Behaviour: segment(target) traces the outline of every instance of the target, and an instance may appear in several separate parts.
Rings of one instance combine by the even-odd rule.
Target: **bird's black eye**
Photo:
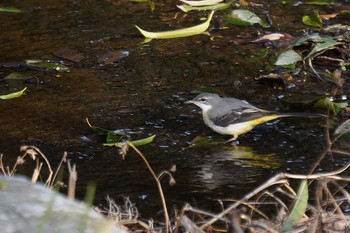
[[[198,100],[202,102],[208,101],[207,100],[207,98],[203,97]]]

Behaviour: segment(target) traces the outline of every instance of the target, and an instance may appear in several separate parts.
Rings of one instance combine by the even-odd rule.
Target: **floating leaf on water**
[[[27,88],[26,86],[25,88],[20,91],[4,95],[0,95],[0,99],[5,100],[7,100],[15,98],[22,96]]]
[[[179,0],[182,2],[186,3],[187,5],[194,6],[206,6],[215,5],[223,1],[224,0],[200,0],[196,1],[184,0]]]
[[[322,20],[318,12],[316,11],[314,11],[309,14],[302,17],[302,21],[305,25],[317,27],[322,27]]]
[[[1,7],[0,5],[0,12],[13,13],[20,13],[23,12],[19,9],[15,7]]]
[[[284,222],[282,226],[282,231],[288,231],[293,229],[293,226],[301,221],[306,211],[308,203],[309,196],[308,191],[308,185],[307,180],[302,180],[299,187],[292,209],[290,211],[288,216]]]
[[[216,11],[228,9],[232,4],[231,2],[227,2],[225,3],[220,3],[215,5],[205,6],[197,6],[199,7],[192,6],[185,4],[181,5],[177,5],[178,8],[185,12],[188,12],[194,10],[198,11],[209,10],[214,10]]]
[[[282,66],[295,65],[297,62],[302,61],[302,57],[298,53],[293,50],[289,50],[281,53],[278,57],[274,65],[278,66]]]
[[[146,38],[153,39],[167,39],[185,37],[196,35],[200,34],[204,32],[208,29],[209,25],[214,13],[214,11],[212,11],[205,22],[201,24],[192,27],[174,30],[161,32],[152,32],[146,31],[142,29],[136,25],[135,26]]]
[[[248,10],[242,9],[235,9],[237,10],[233,10],[231,13],[224,16],[224,20],[229,23],[232,24],[242,26],[251,26],[257,24],[265,28],[267,28],[269,27],[268,23],[264,20],[263,20],[254,13]]]
[[[31,68],[41,70],[53,71],[62,72],[69,72],[70,70],[69,68],[60,63],[48,60],[43,60],[31,59],[27,59],[29,60],[25,60],[26,65]]]
[[[152,135],[152,136],[143,139],[137,140],[124,142],[112,143],[106,143],[102,145],[107,146],[115,146],[121,148],[127,143],[131,143],[135,146],[140,146],[148,144],[152,142],[156,135]]]

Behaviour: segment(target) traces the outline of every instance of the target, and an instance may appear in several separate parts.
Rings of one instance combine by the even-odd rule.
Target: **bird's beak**
[[[188,100],[190,101],[186,101],[185,104],[194,104],[196,103],[192,100]]]

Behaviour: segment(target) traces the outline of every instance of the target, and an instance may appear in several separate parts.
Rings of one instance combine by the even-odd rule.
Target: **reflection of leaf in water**
[[[244,167],[257,167],[269,169],[274,169],[280,167],[281,162],[278,156],[274,153],[264,154],[260,154],[252,149],[254,148],[244,146],[233,146],[229,147],[224,147],[222,151],[218,151],[216,155],[220,159],[218,160],[234,161],[234,164]]]

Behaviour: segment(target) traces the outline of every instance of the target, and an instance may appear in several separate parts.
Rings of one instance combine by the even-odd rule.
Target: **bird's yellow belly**
[[[208,125],[211,129],[220,134],[227,135],[235,135],[239,136],[240,135],[248,132],[253,129],[253,126],[248,124],[246,123],[248,122],[245,122],[241,123],[233,124],[231,125],[226,127],[216,126],[212,124],[210,125]]]

